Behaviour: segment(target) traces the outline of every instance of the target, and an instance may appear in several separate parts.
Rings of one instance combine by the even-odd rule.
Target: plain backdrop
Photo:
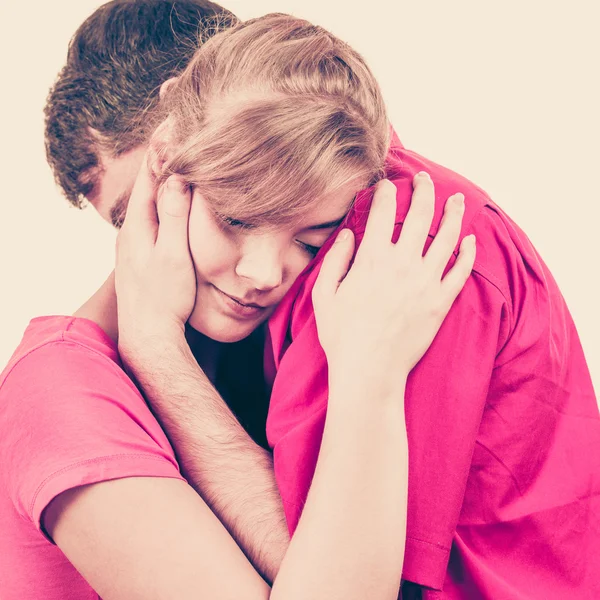
[[[361,51],[381,83],[395,129],[406,146],[465,175],[486,190],[528,234],[557,279],[578,328],[597,390],[600,383],[600,304],[598,230],[600,192],[598,188],[600,121],[598,6],[597,0],[562,2],[508,0],[504,2],[371,0],[365,3],[305,0],[228,0],[227,7],[243,19],[272,12],[289,12],[323,25]],[[56,0],[18,3],[2,0],[0,8],[1,37],[2,207],[0,214],[0,370],[13,352],[31,316],[72,313],[100,284],[112,269],[115,233],[89,206],[84,212],[70,207],[55,186],[44,156],[42,110],[48,91],[64,61],[69,40],[79,24],[102,2],[90,0]]]

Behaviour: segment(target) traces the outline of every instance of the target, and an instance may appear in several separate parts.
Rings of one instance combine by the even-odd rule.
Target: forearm
[[[374,600],[397,599],[400,584],[406,531],[408,468],[408,454],[403,405],[403,386],[397,385],[394,397],[377,398],[372,391],[367,398],[354,398],[360,391],[332,387],[322,445],[314,478],[301,519],[273,589],[272,598],[291,600],[309,598],[343,599],[347,600],[369,598]]]
[[[173,445],[181,468],[189,482],[204,499],[225,525],[255,566],[269,582],[274,580],[289,543],[289,537],[282,505],[274,476],[271,454],[256,444],[245,431],[197,364],[183,336],[158,343],[136,344],[136,351],[126,350],[127,361],[147,399]]]

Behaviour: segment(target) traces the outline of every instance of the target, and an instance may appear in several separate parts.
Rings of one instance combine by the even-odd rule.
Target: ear
[[[159,90],[159,97],[160,101],[163,101],[169,89],[178,79],[177,77],[172,77],[163,82]]]
[[[171,117],[167,117],[157,128],[152,135],[149,141],[148,155],[149,167],[154,178],[162,173],[164,164],[169,160],[170,149],[172,148],[172,141],[173,125]]]

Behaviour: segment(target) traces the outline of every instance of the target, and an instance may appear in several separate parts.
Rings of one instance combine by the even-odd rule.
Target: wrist
[[[354,399],[359,402],[368,403],[379,400],[382,402],[395,401],[404,397],[409,370],[399,368],[395,369],[383,368],[372,368],[364,364],[355,368],[335,369],[329,369],[329,383],[330,397],[337,398],[346,398],[341,401],[345,404],[350,400]]]
[[[188,347],[185,338],[185,332],[183,326],[179,327],[175,324],[160,323],[154,325],[150,328],[127,327],[123,328],[119,327],[118,350],[122,358],[134,363],[141,360],[146,364],[155,360],[163,360],[167,357],[172,357],[183,354]]]

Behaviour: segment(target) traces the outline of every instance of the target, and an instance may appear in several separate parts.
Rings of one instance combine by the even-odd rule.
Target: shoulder
[[[82,395],[108,391],[116,388],[121,394],[124,388],[141,397],[133,383],[123,370],[115,344],[96,324],[88,320],[69,317],[43,317],[32,321],[27,329],[19,346],[0,376],[0,397],[4,398],[3,406],[5,410],[17,390],[20,403],[44,401],[51,397],[61,404],[74,401],[74,397],[68,390],[76,391],[80,399]]]
[[[141,393],[123,369],[114,343],[94,322],[70,317],[52,317],[32,321],[25,334],[23,340],[0,377],[0,427],[5,428],[12,421],[30,418],[30,414],[36,414],[38,422],[48,419],[45,425],[50,426],[52,419],[60,419],[63,423],[80,420],[86,422],[102,415],[105,419],[115,414],[115,409],[135,415],[143,421],[153,417]]]
[[[47,499],[77,481],[96,481],[134,474],[170,473],[178,477],[178,467],[170,444],[140,392],[118,363],[114,348],[96,330],[86,332],[87,323],[71,323],[70,327],[57,327],[43,335],[38,330],[26,332],[24,340],[0,379],[0,450],[2,479],[20,513],[36,520]],[[33,323],[34,327],[46,327],[48,323]]]
[[[0,376],[0,388],[9,376],[13,379],[19,374],[26,370],[23,365],[31,368],[43,359],[50,357],[60,361],[61,356],[66,354],[70,348],[76,347],[82,356],[86,356],[90,359],[95,358],[101,364],[112,363],[118,367],[120,363],[116,345],[98,325],[90,320],[61,315],[39,317],[32,319],[24,332],[22,339]]]
[[[542,264],[539,256],[525,233],[490,197],[485,190],[461,175],[418,154],[399,145],[394,145],[388,158],[387,171],[388,178],[397,186],[396,234],[401,228],[410,207],[413,190],[413,176],[421,170],[429,173],[435,185],[435,212],[429,234],[431,240],[437,233],[443,217],[446,200],[458,191],[465,195],[465,211],[460,236],[455,251],[456,256],[463,237],[475,233],[477,240],[477,257],[473,273],[486,282],[492,295],[500,297],[512,308],[514,301],[514,282],[519,276],[526,285],[536,285],[544,281]],[[348,226],[353,229],[358,240],[362,239],[374,190],[370,188],[360,193],[348,219]],[[551,286],[553,281],[546,281],[542,285]]]

